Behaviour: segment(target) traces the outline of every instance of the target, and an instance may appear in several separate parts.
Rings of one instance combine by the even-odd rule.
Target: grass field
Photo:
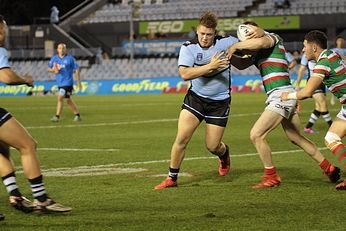
[[[345,207],[346,192],[334,190],[335,185],[328,182],[316,163],[287,140],[281,128],[271,133],[269,139],[274,155],[274,161],[282,178],[282,183],[279,187],[262,190],[253,190],[250,186],[259,181],[263,171],[260,160],[248,138],[251,127],[264,108],[265,94],[233,94],[231,115],[224,138],[225,143],[229,144],[232,156],[232,169],[230,174],[225,177],[218,176],[218,160],[206,150],[204,142],[204,123],[196,132],[188,147],[186,158],[181,169],[182,174],[179,178],[179,187],[162,190],[153,190],[154,186],[164,179],[168,171],[171,146],[176,134],[177,118],[184,95],[163,95],[80,96],[74,98],[79,106],[83,119],[82,123],[74,123],[71,111],[66,106],[60,123],[51,123],[49,118],[55,114],[55,96],[13,97],[1,97],[1,106],[9,110],[30,132],[39,143],[38,152],[45,178],[46,187],[51,197],[57,201],[73,207],[71,214],[24,214],[11,208],[8,204],[6,191],[4,187],[0,191],[0,211],[6,215],[6,220],[0,223],[0,230],[211,230],[346,230]],[[31,194],[28,183],[21,171],[18,152],[13,149],[12,154],[15,164],[18,168],[17,179],[23,193],[31,199]],[[315,126],[319,134],[308,135],[319,147],[324,148],[323,139],[326,129],[325,123],[320,119]],[[303,126],[308,118],[313,107],[313,100],[307,100],[302,103],[301,117]],[[331,160],[334,160],[328,150],[322,149],[322,153]],[[333,119],[340,106],[336,105],[331,108]]]

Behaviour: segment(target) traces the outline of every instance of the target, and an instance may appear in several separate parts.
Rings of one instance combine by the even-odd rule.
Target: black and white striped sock
[[[5,185],[6,189],[10,196],[15,196],[20,197],[23,195],[20,192],[18,187],[16,183],[16,179],[15,172],[12,172],[7,175],[2,177],[3,183]]]
[[[48,197],[45,188],[43,181],[43,179],[42,175],[39,176],[33,179],[29,179],[29,183],[30,182],[33,195],[34,198],[41,202],[42,202],[46,201]]]

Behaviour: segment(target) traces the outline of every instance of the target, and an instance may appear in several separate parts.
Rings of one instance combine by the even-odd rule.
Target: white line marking
[[[104,175],[117,174],[132,173],[136,173],[146,171],[146,169],[140,168],[90,168],[80,169],[74,168],[76,169],[70,168],[72,169],[68,169],[64,170],[62,169],[58,169],[42,170],[42,171],[45,176],[61,176],[65,177],[82,176],[89,176]]]

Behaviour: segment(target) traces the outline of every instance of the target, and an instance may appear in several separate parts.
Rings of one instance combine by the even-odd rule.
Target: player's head
[[[6,34],[7,26],[6,21],[5,21],[3,16],[1,14],[0,16],[0,46],[3,46],[5,44]]]
[[[344,47],[345,39],[341,36],[337,36],[335,41],[337,49],[338,48],[343,48]]]
[[[206,11],[201,15],[197,29],[197,33],[198,41],[201,47],[206,48],[210,47],[213,44],[216,33],[217,21],[217,17],[214,13],[210,11]]]
[[[59,45],[58,43],[57,50],[59,56],[64,56],[65,55],[67,51],[66,46],[66,44],[62,43],[60,43]]]
[[[327,49],[327,38],[326,34],[322,32],[317,30],[314,30],[307,33],[304,38],[304,45],[303,52],[305,52],[305,54],[308,60],[316,60],[321,52],[325,49]]]

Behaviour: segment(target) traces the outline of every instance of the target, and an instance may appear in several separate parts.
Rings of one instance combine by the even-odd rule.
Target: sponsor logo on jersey
[[[203,58],[203,54],[201,53],[197,53],[197,61],[201,61]]]

